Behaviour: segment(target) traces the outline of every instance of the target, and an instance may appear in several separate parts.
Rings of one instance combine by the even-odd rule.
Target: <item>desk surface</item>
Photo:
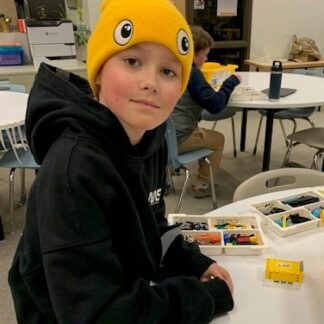
[[[233,102],[229,101],[228,106],[233,107],[239,107],[255,109],[283,109],[320,106],[324,104],[324,85],[324,78],[319,77],[302,75],[289,73],[283,73],[281,86],[284,88],[293,88],[298,90],[294,93],[278,100],[280,101],[270,101],[267,99],[252,101],[237,101]],[[241,84],[237,87],[250,87],[258,91],[260,91],[269,87],[270,79],[270,72],[238,72],[242,79]]]
[[[218,256],[214,259],[223,266],[231,273],[234,283],[234,293],[235,307],[233,311],[214,320],[215,324],[247,323],[252,324],[303,324],[308,323],[319,324],[323,323],[324,313],[324,228],[320,227],[314,230],[285,237],[278,236],[263,226],[264,233],[270,248],[262,256]],[[304,283],[289,285],[290,284],[277,283],[264,279],[265,263],[266,257],[280,258],[304,261]],[[250,214],[249,204],[287,196],[306,191],[302,188],[267,194],[247,199],[230,204],[209,213],[208,215],[217,215]]]
[[[3,79],[9,80],[10,83],[15,83],[24,85],[26,89],[26,92],[29,92],[32,87],[36,73],[39,70],[35,68],[34,65],[22,65],[20,66],[0,66],[0,80]],[[81,76],[82,77],[87,78],[86,71],[86,66],[82,61],[78,61],[73,64],[70,63],[63,67],[63,69],[70,71]]]
[[[318,61],[304,62],[300,62],[286,61],[282,60],[283,68],[284,69],[292,69],[309,68],[324,67],[324,57]],[[252,66],[259,70],[268,71],[270,71],[272,64],[273,59],[257,59],[255,60],[249,59],[244,61],[244,63],[250,66]]]
[[[35,66],[31,64],[32,65],[27,65],[7,66],[0,66],[0,78],[4,75],[19,75],[32,74],[36,74],[39,68],[35,68]],[[80,61],[76,61],[78,62],[73,63],[73,65],[67,65],[61,68],[72,72],[85,71],[86,69],[86,64]]]
[[[0,129],[5,129],[15,127],[24,124],[25,120],[25,116],[27,107],[28,94],[15,92],[5,91],[0,91],[0,103],[1,107],[0,112]]]

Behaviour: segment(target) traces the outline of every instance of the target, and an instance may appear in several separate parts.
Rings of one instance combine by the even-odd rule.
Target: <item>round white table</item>
[[[28,95],[29,94],[16,92],[6,91],[0,91],[0,102],[1,106],[0,113],[0,130],[3,130],[14,127],[24,125],[25,121],[25,117],[27,105]]]
[[[5,147],[5,145],[2,134],[2,131],[5,131],[7,135],[12,149],[18,161],[20,160],[16,152],[15,144],[17,144],[16,129],[18,132],[19,138],[19,143],[24,146],[23,136],[21,130],[21,126],[25,124],[25,118],[28,98],[28,94],[24,93],[15,92],[9,91],[0,91],[0,107],[1,105],[0,114],[0,141],[3,147]]]
[[[324,227],[285,237],[280,237],[263,225],[263,230],[269,249],[265,250],[264,255],[254,256],[218,256],[214,259],[229,271],[234,282],[234,297],[235,305],[234,310],[216,319],[212,322],[219,324],[243,323],[254,324],[322,324],[324,319]],[[304,281],[300,284],[294,284],[278,283],[264,279],[266,257],[296,260],[302,260],[304,264]],[[243,200],[224,206],[209,213],[208,215],[225,215],[252,214],[248,204],[280,198],[307,191],[306,187],[263,195]]]
[[[24,145],[22,138],[22,133],[20,127],[25,124],[25,118],[28,98],[28,94],[16,92],[6,91],[0,91],[0,141],[3,147],[5,147],[2,132],[6,132],[12,149],[18,161],[20,161],[16,151],[15,144],[17,143],[16,134],[17,128],[20,138],[20,142]],[[0,240],[4,239],[3,227],[2,229],[1,215],[0,217]]]
[[[285,109],[320,106],[324,104],[324,78],[318,77],[287,73],[283,73],[281,87],[284,88],[293,88],[298,90],[296,92],[283,98],[281,98],[277,101],[270,101],[267,99],[252,101],[237,101],[233,102],[229,101],[228,106],[243,108],[243,113],[241,135],[241,151],[245,151],[245,138],[247,118],[247,109],[267,109],[267,117],[265,133],[265,137],[263,161],[263,171],[268,170],[270,166],[271,147],[273,124],[274,113],[281,109]],[[270,72],[238,72],[242,79],[240,86],[246,87],[250,87],[258,91],[260,91],[269,87],[270,77]]]

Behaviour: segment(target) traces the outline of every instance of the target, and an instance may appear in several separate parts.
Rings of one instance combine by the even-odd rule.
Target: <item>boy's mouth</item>
[[[159,108],[160,107],[153,102],[143,99],[139,99],[137,100],[131,100],[131,102],[133,102],[144,105],[155,108]]]

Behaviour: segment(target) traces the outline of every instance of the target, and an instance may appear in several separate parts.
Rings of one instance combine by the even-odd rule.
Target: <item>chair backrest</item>
[[[300,168],[283,168],[263,172],[255,175],[241,183],[234,192],[233,201],[241,200],[247,198],[254,196],[278,191],[296,188],[308,187],[320,185],[324,185],[324,172],[310,169]]]
[[[20,84],[13,84],[9,82],[1,82],[0,85],[0,91],[7,91],[18,92],[25,93],[26,91],[24,86]]]
[[[165,136],[168,148],[168,162],[169,166],[176,168],[180,167],[181,165],[178,158],[178,145],[177,140],[175,127],[173,122],[171,118],[168,118]]]
[[[298,70],[294,70],[295,75],[296,74],[299,74],[311,76],[324,77],[324,73],[320,71],[316,70],[302,69],[296,69]]]

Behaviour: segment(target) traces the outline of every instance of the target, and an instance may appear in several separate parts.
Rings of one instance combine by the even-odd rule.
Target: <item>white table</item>
[[[234,295],[235,305],[234,310],[214,320],[214,324],[240,324],[322,324],[324,320],[324,228],[320,227],[314,230],[285,237],[280,237],[263,225],[263,230],[269,246],[264,255],[256,256],[218,256],[214,259],[229,271],[234,282]],[[264,279],[265,263],[266,257],[281,258],[295,260],[304,260],[304,281],[300,284],[292,284],[277,283]],[[247,199],[230,204],[209,213],[208,215],[218,215],[251,214],[248,204],[275,199],[302,192],[308,190],[302,188],[267,194]]]
[[[21,126],[25,124],[25,117],[27,106],[28,94],[8,91],[0,91],[0,141],[5,148],[2,135],[2,131],[5,131],[9,139],[12,148],[18,160],[20,159],[16,153],[15,144],[17,144],[16,137],[16,131],[17,129],[20,137],[20,143],[24,146],[23,137],[21,131]]]
[[[19,162],[19,158],[16,152],[14,143],[17,143],[15,136],[16,135],[15,130],[18,129],[21,139],[22,136],[20,127],[25,124],[25,118],[26,110],[27,106],[28,94],[6,91],[0,91],[0,141],[5,148],[5,145],[3,139],[2,132],[5,131],[9,139],[11,145],[16,156]],[[0,214],[0,239],[1,241],[4,237],[3,229]]]
[[[247,109],[263,109],[267,110],[267,119],[265,133],[265,137],[263,161],[263,171],[268,170],[270,166],[271,147],[273,124],[274,113],[282,109],[286,109],[319,106],[324,104],[324,78],[288,73],[283,73],[281,86],[284,88],[293,88],[298,90],[296,92],[275,102],[271,102],[267,99],[255,101],[243,101],[229,102],[228,107],[236,107],[243,108],[243,114],[241,136],[241,151],[245,151],[245,138],[247,118]],[[270,76],[270,72],[237,72],[242,78],[241,86],[247,86],[259,91],[269,87]]]

